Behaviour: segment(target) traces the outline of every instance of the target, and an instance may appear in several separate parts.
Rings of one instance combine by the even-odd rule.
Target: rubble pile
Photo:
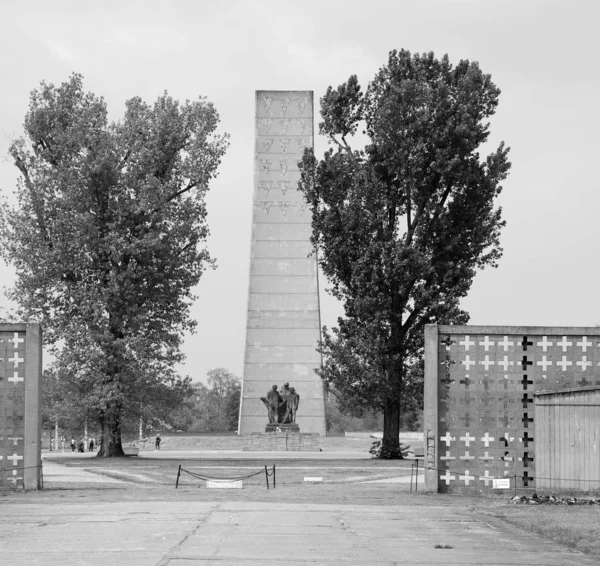
[[[546,495],[539,497],[535,492],[531,497],[523,496],[516,496],[510,499],[510,503],[517,504],[529,504],[536,505],[540,504],[553,505],[600,505],[600,499],[594,499],[571,497],[557,497],[553,495]]]

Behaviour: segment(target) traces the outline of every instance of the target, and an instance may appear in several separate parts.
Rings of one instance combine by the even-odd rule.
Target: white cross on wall
[[[483,479],[485,486],[487,487],[489,486],[489,482],[496,478],[495,477],[489,475],[489,470],[487,470],[486,469],[485,474],[482,479]]]
[[[562,341],[557,342],[557,346],[559,346],[561,347],[563,352],[566,352],[567,348],[572,345],[572,342],[567,341],[567,336],[563,336]]]
[[[467,485],[468,486],[470,481],[474,480],[475,478],[474,476],[470,475],[469,474],[469,470],[465,470],[465,475],[463,476],[459,476],[459,480],[464,480],[466,486]]]
[[[489,452],[487,451],[485,451],[484,454],[484,456],[480,456],[479,459],[482,460],[487,461],[495,459],[491,456],[489,456]]]
[[[480,439],[484,442],[486,448],[489,447],[489,442],[491,441],[492,443],[495,439],[494,437],[490,437],[488,432],[484,433],[486,434]]]
[[[10,381],[14,383],[15,385],[19,382],[25,381],[24,380],[24,378],[18,376],[18,371],[14,371],[13,376],[8,378],[8,381]]]
[[[450,451],[446,451],[446,456],[442,456],[441,455],[440,460],[453,460],[457,458],[450,456]]]
[[[464,455],[459,457],[460,460],[474,460],[474,456],[470,456],[469,451],[465,451],[465,453]]]
[[[514,344],[514,342],[508,340],[508,336],[504,336],[503,341],[498,341],[498,346],[502,346],[505,352],[508,350],[509,346],[512,347]]]
[[[470,335],[466,335],[464,340],[460,342],[459,341],[459,345],[464,346],[465,350],[468,351],[470,346],[471,345],[475,345],[475,343],[474,341],[470,341],[469,336]]]
[[[542,360],[537,362],[538,367],[539,366],[542,366],[544,372],[547,371],[547,366],[552,365],[552,361],[548,361],[546,355],[542,355]]]
[[[13,441],[13,445],[16,446],[18,445],[18,441],[24,440],[23,439],[23,437],[16,437],[12,436],[14,437],[7,437],[9,441],[10,440]]]
[[[475,437],[470,436],[468,431],[467,433],[466,431],[466,435],[462,437],[460,437],[460,440],[465,442],[465,446],[470,446],[470,441],[474,441],[475,439]]]
[[[444,441],[448,447],[450,446],[451,442],[455,440],[455,437],[452,437],[448,431],[444,437],[440,437],[440,441]]]
[[[562,370],[562,371],[566,371],[566,366],[570,366],[572,365],[572,361],[569,361],[565,358],[567,357],[563,355],[561,361],[557,361],[557,366],[561,366]]]
[[[450,474],[448,470],[447,470],[444,475],[440,475],[440,479],[443,480],[445,480],[447,486],[448,485],[450,484],[450,481],[452,481],[456,479],[456,476]]]
[[[584,353],[585,351],[586,353],[587,347],[594,345],[590,342],[588,341],[586,336],[583,336],[581,342],[577,342],[576,345],[581,347]]]
[[[514,441],[515,438],[514,437],[510,437],[508,432],[504,434],[504,437],[508,442],[509,443],[513,441]]]
[[[24,343],[24,339],[20,338],[19,339],[19,334],[16,332],[15,331],[13,338],[8,340],[13,343],[13,348],[18,348],[20,343]]]
[[[489,356],[487,353],[485,356],[485,360],[479,362],[480,364],[485,366],[485,371],[488,371],[490,365],[494,365],[495,363],[494,361],[490,360],[489,361]]]
[[[587,356],[583,355],[581,361],[576,362],[576,366],[577,365],[581,366],[581,371],[586,371],[586,367],[592,365],[592,362],[587,361]]]
[[[485,336],[484,340],[482,343],[480,340],[479,345],[485,346],[484,347],[486,352],[489,351],[489,347],[494,345],[494,342],[489,340],[489,336]]]
[[[507,355],[504,355],[503,361],[498,361],[497,364],[498,365],[502,367],[504,371],[507,371],[509,365],[513,365],[513,361],[509,361]]]
[[[470,360],[470,356],[468,355],[467,354],[464,361],[461,361],[461,364],[465,365],[467,369],[467,371],[469,371],[471,365],[475,365],[475,361]]]
[[[8,361],[13,363],[14,365],[14,367],[18,367],[20,362],[24,362],[25,361],[24,358],[20,358],[16,352],[13,358],[9,358]]]
[[[12,460],[14,466],[17,466],[18,461],[23,459],[23,457],[15,453],[11,456],[7,457],[7,460]]]
[[[548,347],[552,346],[552,342],[547,340],[547,336],[543,336],[543,340],[541,342],[537,342],[537,345],[542,347],[544,352],[546,352]]]

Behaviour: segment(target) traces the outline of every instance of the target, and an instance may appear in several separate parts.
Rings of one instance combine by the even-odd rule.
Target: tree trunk
[[[402,458],[399,441],[400,423],[400,403],[398,398],[386,398],[384,409],[384,420],[382,444],[380,458],[385,459],[398,459]]]
[[[122,445],[120,419],[120,411],[118,407],[111,407],[109,414],[105,413],[100,419],[101,433],[100,447],[97,456],[100,457],[120,457],[125,456]]]

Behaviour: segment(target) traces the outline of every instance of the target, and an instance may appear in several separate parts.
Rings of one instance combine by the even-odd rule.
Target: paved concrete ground
[[[224,566],[327,565],[386,566],[408,564],[472,565],[476,564],[565,566],[598,564],[595,560],[514,528],[500,521],[478,515],[467,503],[429,496],[401,495],[398,505],[375,506],[371,505],[312,503],[286,503],[284,490],[277,489],[278,502],[236,500],[236,494],[229,490],[226,498],[216,489],[211,501],[198,501],[198,494],[208,498],[206,490],[187,491],[184,501],[165,496],[165,501],[144,500],[151,490],[81,470],[63,467],[58,463],[44,462],[46,486],[62,486],[60,490],[46,492],[43,497],[34,493],[18,494],[0,498],[0,563],[4,566],[31,565],[97,565]],[[434,545],[451,545],[450,549],[436,549]],[[88,489],[94,482],[101,491]]]

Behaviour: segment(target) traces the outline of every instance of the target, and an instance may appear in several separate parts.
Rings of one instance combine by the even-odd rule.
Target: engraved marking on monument
[[[272,166],[272,160],[261,158],[260,161],[261,165],[268,175],[269,174]]]
[[[301,97],[296,99],[296,101],[300,114],[303,114],[306,107],[308,101],[306,97]]]
[[[265,192],[265,196],[269,196],[268,195],[271,189],[273,181],[260,181],[260,186]]]
[[[288,201],[278,201],[278,205],[281,211],[283,216],[286,216],[287,210],[291,203]]]
[[[288,129],[291,122],[291,120],[289,119],[281,119],[279,120],[280,128],[280,133],[284,135],[286,134]]]
[[[264,134],[268,134],[273,122],[273,120],[269,118],[270,119],[263,120],[260,125],[260,127],[262,127],[264,131]]]
[[[268,112],[272,99],[271,97],[263,96],[262,95],[261,100],[262,102],[266,112]]]
[[[281,97],[280,100],[281,107],[283,114],[286,114],[289,104],[291,100],[289,97]]]

